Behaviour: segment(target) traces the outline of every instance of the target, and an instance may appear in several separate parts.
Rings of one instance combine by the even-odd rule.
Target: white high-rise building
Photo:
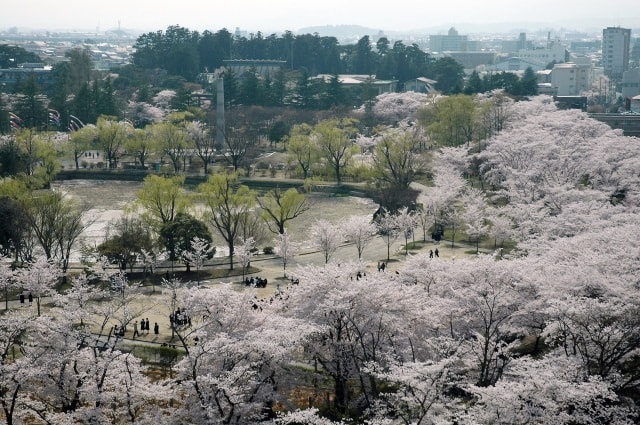
[[[602,62],[605,75],[614,78],[622,78],[624,71],[628,70],[629,66],[631,31],[632,30],[618,27],[608,27],[603,29],[602,52]]]

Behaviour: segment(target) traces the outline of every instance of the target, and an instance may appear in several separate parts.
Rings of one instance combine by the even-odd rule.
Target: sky
[[[207,30],[215,32],[223,28],[233,31],[236,27],[250,32],[281,33],[285,30],[295,31],[305,27],[331,25],[360,25],[371,28],[390,31],[415,30],[438,27],[451,26],[464,30],[464,25],[515,22],[518,28],[546,23],[579,30],[577,21],[589,20],[594,27],[618,26],[640,28],[640,2],[636,0],[559,0],[554,2],[501,0],[460,0],[391,2],[323,0],[134,0],[4,0],[0,17],[0,31],[12,28],[59,30],[68,29],[105,31],[119,28],[137,30],[143,32],[163,30],[172,25],[178,25],[193,31]]]

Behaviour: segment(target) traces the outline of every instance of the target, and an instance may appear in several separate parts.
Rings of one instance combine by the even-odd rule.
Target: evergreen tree
[[[71,115],[75,116],[85,123],[89,123],[96,122],[97,118],[95,111],[95,101],[88,83],[85,83],[74,98],[71,105]]]
[[[35,129],[42,129],[46,128],[48,121],[48,113],[43,98],[41,89],[36,80],[35,75],[29,75],[27,79],[19,88],[19,93],[15,107],[15,112],[22,120],[21,127]]]
[[[325,107],[330,108],[335,106],[339,106],[344,104],[345,96],[343,86],[339,79],[338,75],[335,74],[330,77],[328,84],[326,84],[326,92]]]
[[[240,85],[240,103],[246,105],[254,105],[258,104],[259,93],[259,82],[257,72],[255,67],[251,67],[250,69],[246,71],[242,76],[242,81]]]
[[[112,86],[110,77],[107,77],[104,81],[98,95],[96,113],[99,115],[105,115],[118,117],[121,115],[119,110],[117,106],[117,101],[115,93]]]
[[[273,102],[273,106],[283,106],[285,98],[287,94],[286,83],[286,77],[285,72],[281,67],[275,72],[273,82],[271,86],[270,95]]]
[[[522,78],[521,77],[520,84],[521,90],[520,94],[523,96],[533,96],[538,94],[538,82],[535,73],[531,67],[527,67]]]
[[[2,96],[0,96],[0,134],[4,134],[10,131],[10,124],[8,110],[6,109],[2,99]]]
[[[223,79],[224,89],[224,96],[225,104],[230,108],[237,104],[239,99],[238,81],[236,76],[232,69],[227,69],[224,73]]]
[[[484,92],[483,87],[483,82],[478,73],[475,69],[469,77],[464,89],[464,94],[471,95],[471,94],[482,93]]]
[[[459,63],[452,58],[448,57],[444,57],[435,61],[430,68],[430,73],[429,77],[437,81],[435,88],[445,94],[453,94],[461,92],[463,88],[464,69]]]
[[[369,36],[365,35],[357,42],[352,61],[352,73],[358,74],[373,75],[375,72],[375,56],[372,50]]]

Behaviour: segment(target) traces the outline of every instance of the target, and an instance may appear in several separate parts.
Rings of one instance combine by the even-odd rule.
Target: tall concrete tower
[[[216,146],[224,146],[224,134],[225,124],[224,109],[225,105],[224,94],[224,81],[222,76],[219,76],[216,81],[216,92],[217,96],[216,113]]]

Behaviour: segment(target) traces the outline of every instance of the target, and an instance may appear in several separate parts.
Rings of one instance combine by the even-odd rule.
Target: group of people
[[[245,285],[260,288],[265,288],[267,285],[267,278],[253,277],[253,275],[250,279],[248,276],[245,280]]]
[[[24,304],[25,300],[25,296],[24,293],[20,293],[19,299],[21,304]],[[33,296],[30,291],[28,295],[29,306],[30,305],[31,305],[33,301]]]
[[[142,334],[145,335],[149,334],[150,329],[149,320],[147,317],[146,319],[142,319],[140,325],[140,329],[141,333],[139,332],[138,327],[138,323],[136,320],[134,323],[134,328],[133,339]],[[157,336],[159,333],[159,327],[157,323],[155,323],[154,326],[154,332]]]
[[[438,248],[435,248],[435,252],[434,250],[430,250],[429,253],[429,258],[434,258],[434,256],[435,254],[435,257],[439,257],[439,252]]]
[[[149,335],[150,329],[149,318],[144,318],[146,319],[142,319],[139,327],[137,321],[134,322],[133,327],[133,339],[141,335]],[[118,337],[124,337],[127,330],[125,325],[120,326],[116,325],[112,329],[112,334]],[[154,324],[154,334],[159,336],[159,326],[156,321]]]
[[[175,312],[170,314],[169,318],[172,328],[177,327],[182,327],[184,326],[191,327],[192,322],[191,321],[191,317],[189,316],[183,311],[178,307]]]

